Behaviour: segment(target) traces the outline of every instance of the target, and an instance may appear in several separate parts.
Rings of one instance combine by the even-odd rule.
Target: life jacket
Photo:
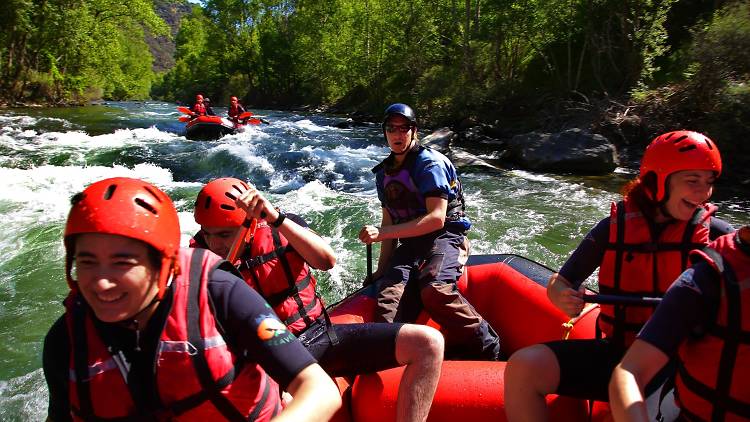
[[[296,335],[313,323],[323,313],[323,303],[316,291],[317,282],[305,260],[293,248],[279,230],[270,226],[264,221],[259,221],[253,237],[250,241],[248,250],[243,254],[239,268],[246,282],[263,296],[291,332]]]
[[[383,192],[385,200],[384,204],[394,224],[400,224],[417,218],[426,214],[427,210],[426,200],[418,188],[412,176],[417,160],[421,154],[439,154],[438,152],[421,145],[416,145],[407,155],[402,165],[395,169],[388,168],[394,164],[392,154],[372,170],[376,174],[382,172],[382,186],[378,186]],[[465,215],[465,202],[460,181],[457,176],[449,181],[451,190],[446,211],[446,227],[453,225],[466,230],[471,226]],[[446,165],[453,166],[445,157],[439,156],[437,158],[442,158]]]
[[[750,420],[750,251],[741,250],[736,241],[736,234],[728,234],[718,238],[702,251],[693,251],[693,257],[707,261],[721,276],[721,291],[715,324],[701,338],[690,338],[680,346],[678,372],[676,380],[676,388],[682,416],[690,420],[735,421]]]
[[[195,113],[199,115],[205,115],[207,111],[205,105],[202,103],[197,103],[193,106],[192,111]]]
[[[598,276],[600,293],[627,296],[636,296],[661,297],[687,266],[689,251],[703,247],[709,243],[710,217],[716,210],[716,206],[710,205],[697,209],[689,221],[676,220],[667,224],[660,233],[655,234],[652,224],[633,203],[627,200],[611,204],[609,239]],[[601,305],[597,328],[616,344],[626,347],[632,343],[640,329],[652,314],[654,309],[650,307],[615,305]]]
[[[245,361],[230,350],[218,329],[208,298],[207,279],[221,260],[218,256],[203,249],[182,249],[179,255],[179,263],[182,273],[174,277],[170,290],[173,295],[172,307],[163,327],[154,362],[158,400],[164,407],[157,409],[143,409],[135,404],[131,391],[137,391],[141,386],[128,384],[128,365],[121,352],[113,353],[98,333],[92,317],[93,313],[79,295],[72,293],[66,300],[66,318],[71,348],[69,394],[72,415],[75,420],[97,421],[180,420],[196,420],[267,421],[280,411],[279,387],[257,364]]]
[[[241,106],[238,104],[230,104],[229,111],[228,109],[228,114],[230,117],[234,117],[238,116],[241,112]]]

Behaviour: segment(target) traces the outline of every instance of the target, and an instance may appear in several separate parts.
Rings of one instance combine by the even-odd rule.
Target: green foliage
[[[70,101],[87,100],[98,93],[112,99],[148,98],[152,78],[150,54],[144,40],[144,29],[155,35],[168,35],[168,26],[154,13],[152,0],[130,0],[126,2],[111,0],[90,0],[73,2],[65,0],[11,0],[0,13],[0,21],[4,27],[1,36],[0,57],[4,97],[11,99],[30,98],[49,101]]]

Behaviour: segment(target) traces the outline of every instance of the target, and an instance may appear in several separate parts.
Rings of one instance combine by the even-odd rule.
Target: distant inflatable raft
[[[235,133],[244,125],[236,125],[229,119],[218,116],[199,116],[190,120],[187,124],[185,130],[185,138],[193,140],[211,140],[218,139],[226,135]]]
[[[546,284],[553,271],[542,265],[518,255],[473,255],[458,285],[459,289],[472,304],[491,324],[500,335],[503,353],[508,355],[525,346],[547,341],[560,340],[564,333],[563,323],[570,321],[568,317],[551,304],[546,295]],[[505,362],[447,361],[443,364],[441,376],[428,421],[435,422],[506,421],[503,395]],[[397,394],[403,367],[372,374],[361,375],[353,379],[336,378],[345,404],[332,420],[338,422],[372,422],[395,421]],[[591,407],[587,400],[551,395],[547,399],[551,421],[602,421],[611,419],[608,404],[596,402]],[[334,323],[352,323],[374,321],[375,289],[371,286],[362,289],[328,309]],[[599,311],[598,305],[589,304],[573,323],[569,335],[571,339],[591,338],[595,337],[595,324]],[[419,322],[440,328],[424,312]]]

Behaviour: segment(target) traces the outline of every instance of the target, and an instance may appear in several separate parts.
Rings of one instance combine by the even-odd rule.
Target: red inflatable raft
[[[196,117],[187,122],[185,130],[185,138],[193,140],[209,140],[218,139],[226,135],[236,133],[243,125],[240,124],[236,125],[229,119],[218,116],[207,116],[205,115]]]
[[[561,339],[565,331],[562,325],[570,319],[550,303],[546,295],[546,284],[552,272],[549,268],[520,256],[503,254],[472,256],[467,266],[467,270],[458,283],[459,290],[490,323],[500,335],[503,353],[508,356],[520,348],[537,343]],[[446,361],[443,365],[441,377],[428,420],[430,422],[506,421],[503,396],[505,362]],[[379,422],[395,420],[397,393],[403,367],[377,373],[361,375],[353,380],[337,379],[345,404],[333,420],[340,422]],[[596,402],[592,408],[587,401],[566,397],[548,396],[549,416],[554,421],[610,420],[608,405]],[[374,314],[374,288],[368,286],[330,307],[329,312],[334,323],[352,323],[372,321]],[[598,305],[589,304],[573,323],[568,338],[592,338],[595,334],[595,322],[599,312]],[[423,315],[423,322],[438,327],[427,316]]]

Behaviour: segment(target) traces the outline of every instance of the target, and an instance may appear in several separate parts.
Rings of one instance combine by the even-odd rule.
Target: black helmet
[[[399,115],[407,119],[411,124],[411,125],[416,126],[417,124],[416,116],[412,108],[405,104],[401,103],[394,103],[386,108],[384,113],[383,126],[389,118],[394,115]]]

